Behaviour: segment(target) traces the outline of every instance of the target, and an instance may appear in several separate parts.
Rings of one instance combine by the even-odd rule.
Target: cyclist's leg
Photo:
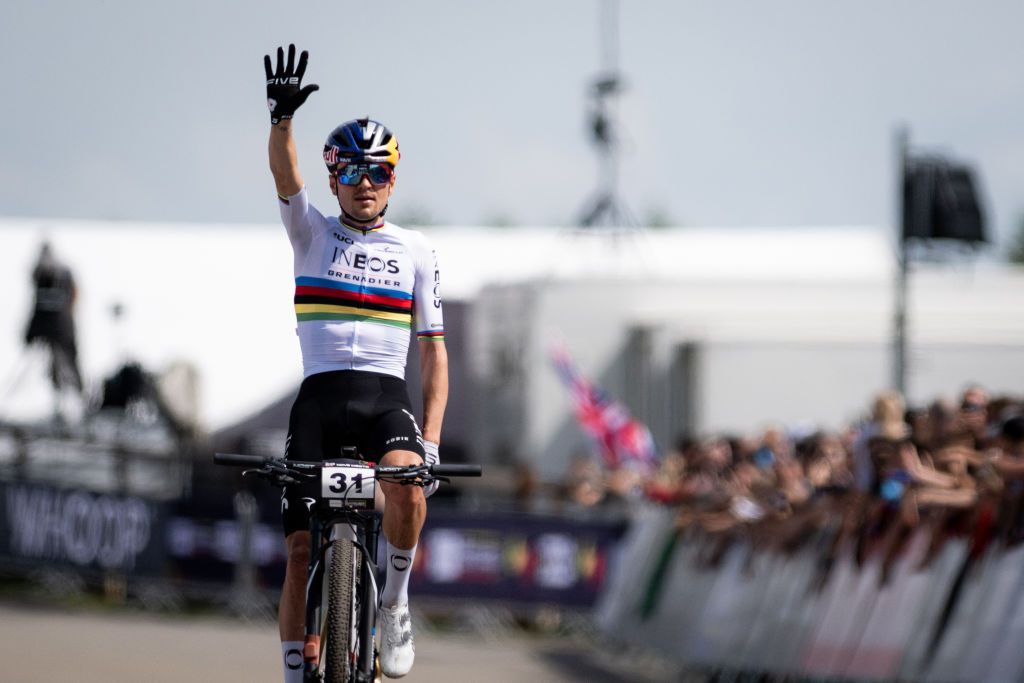
[[[311,540],[305,506],[298,491],[286,489],[282,496],[282,512],[286,545],[286,566],[279,604],[278,617],[284,675],[284,683],[301,683],[303,675],[303,648],[305,636],[305,595],[309,561],[311,556]]]
[[[409,605],[408,588],[420,532],[423,526],[426,512],[426,502],[422,487],[381,482],[385,503],[382,527],[386,540],[386,578],[380,598],[379,625],[381,636],[380,664],[384,675],[393,678],[403,676],[411,670],[415,656],[412,625]],[[391,450],[381,460],[382,465],[395,466],[419,464],[424,461],[417,452],[403,450]]]
[[[422,487],[381,482],[380,486],[384,494],[386,504],[382,524],[383,533],[390,543],[397,548],[410,549],[416,546],[426,515],[426,501]],[[423,457],[414,451],[394,450],[385,454],[380,465],[389,466],[417,465],[423,463]]]
[[[305,631],[305,594],[311,550],[308,509],[300,487],[292,484],[282,492],[282,518],[287,550],[286,572],[280,599],[278,619],[286,683],[302,680],[302,656],[295,657],[293,650],[297,648],[301,654]],[[323,399],[325,378],[314,375],[304,381],[291,411],[285,456],[292,460],[313,461],[323,460],[324,422],[325,403]]]
[[[387,541],[386,580],[381,596],[381,608],[378,616],[381,636],[380,662],[383,673],[390,677],[404,676],[411,668],[414,661],[413,633],[408,603],[408,584],[419,536],[426,514],[426,502],[422,487],[389,483],[381,481],[385,502],[382,529]],[[421,436],[409,406],[403,383],[382,380],[383,395],[377,404],[368,453],[382,453],[380,464],[386,466],[418,465],[423,462]]]
[[[418,465],[424,462],[421,433],[409,406],[404,382],[385,377],[382,382],[382,393],[375,406],[375,416],[369,434],[369,442],[362,446],[366,453],[380,456],[380,464],[386,466]],[[391,545],[401,549],[412,549],[417,544],[426,514],[426,503],[422,487],[397,484],[382,481],[380,486],[385,498],[385,507],[382,524],[383,533]]]
[[[287,557],[285,576],[279,606],[279,629],[281,641],[303,641],[305,625],[304,621],[305,593],[311,550],[310,534],[308,530],[293,531],[286,539]]]
[[[291,484],[282,493],[282,519],[286,543],[287,560],[285,577],[279,608],[279,628],[282,641],[302,640],[304,636],[304,618],[305,590],[311,546],[308,509],[299,486]],[[292,409],[286,452],[286,457],[296,460],[323,460],[317,455],[322,440],[319,425],[313,425],[315,413],[305,404],[300,395]]]

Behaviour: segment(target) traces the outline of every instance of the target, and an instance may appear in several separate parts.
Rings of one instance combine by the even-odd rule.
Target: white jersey
[[[387,222],[376,228],[362,230],[346,226],[336,217],[326,217],[310,204],[305,188],[294,196],[280,199],[281,215],[294,251],[295,308],[305,376],[336,370],[359,370],[377,372],[403,378],[411,331],[414,323],[418,339],[443,341],[443,322],[436,257],[425,236],[420,232],[404,229]]]

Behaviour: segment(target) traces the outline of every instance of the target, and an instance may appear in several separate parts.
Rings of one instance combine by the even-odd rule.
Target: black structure
[[[906,160],[903,177],[903,204],[902,239],[948,239],[971,243],[986,242],[984,218],[978,198],[974,172],[968,166],[953,164],[942,158],[926,157]]]
[[[590,89],[590,110],[588,121],[590,137],[600,157],[600,174],[599,187],[594,198],[590,200],[581,213],[579,223],[583,228],[599,227],[618,228],[635,226],[635,222],[626,206],[618,195],[618,154],[619,140],[616,130],[616,119],[614,109],[615,98],[625,89],[618,68],[618,0],[602,0],[602,73],[593,82]]]
[[[44,242],[32,274],[34,293],[33,311],[26,330],[24,338],[26,345],[40,344],[48,348],[51,358],[51,381],[56,392],[67,386],[78,392],[82,392],[82,381],[78,365],[73,309],[77,292],[75,282],[70,270],[56,259],[49,243]]]
[[[984,214],[981,205],[974,171],[967,165],[953,162],[937,155],[912,155],[909,149],[909,132],[904,128],[897,132],[899,198],[900,202],[899,216],[901,227],[897,242],[898,262],[893,347],[893,386],[905,395],[907,370],[907,293],[910,261],[909,248],[913,241],[951,240],[976,246],[987,241]]]

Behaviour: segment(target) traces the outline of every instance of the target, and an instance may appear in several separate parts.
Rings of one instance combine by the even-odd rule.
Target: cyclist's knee
[[[421,487],[381,481],[381,489],[385,496],[387,505],[394,505],[399,507],[414,506],[423,502],[425,498]],[[384,466],[396,466],[419,465],[423,463],[423,459],[417,452],[404,450],[393,450],[384,455],[380,464]]]
[[[388,484],[390,485],[381,485],[386,508],[400,510],[405,515],[417,513],[415,512],[427,503],[422,487],[411,485]]]
[[[387,505],[395,505],[400,507],[404,506],[415,505],[425,501],[425,498],[422,487],[413,485],[389,484],[382,484],[382,490],[383,490]]]
[[[414,451],[404,450],[393,450],[386,453],[382,458],[380,464],[384,466],[396,466],[419,465],[424,462],[424,458]]]

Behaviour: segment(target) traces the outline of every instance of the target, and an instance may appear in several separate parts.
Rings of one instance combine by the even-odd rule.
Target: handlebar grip
[[[438,476],[457,477],[478,477],[482,476],[482,466],[474,464],[439,464],[431,466],[431,473]]]
[[[263,456],[223,453],[214,453],[213,459],[215,463],[219,465],[238,466],[261,466],[266,462],[267,458]]]

